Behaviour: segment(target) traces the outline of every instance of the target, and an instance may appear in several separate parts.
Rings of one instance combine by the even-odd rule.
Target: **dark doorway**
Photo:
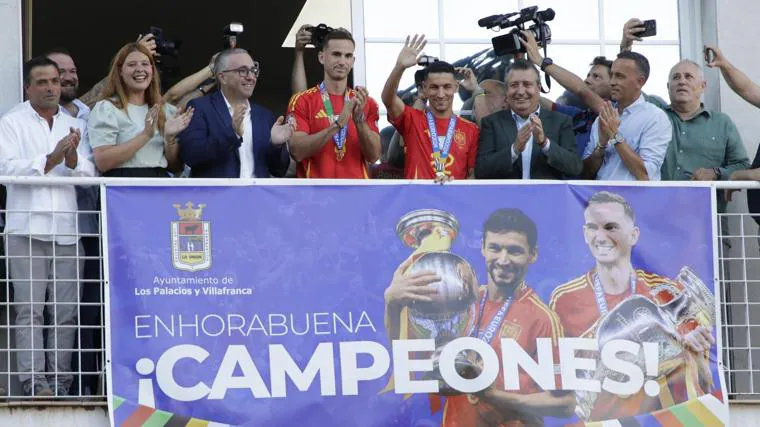
[[[306,0],[252,1],[217,0],[213,1],[183,0],[135,0],[125,3],[96,0],[61,1],[57,0],[32,0],[32,54],[37,55],[56,47],[63,47],[71,53],[79,70],[81,91],[85,91],[106,75],[112,57],[123,44],[136,40],[138,35],[147,33],[151,26],[162,28],[167,39],[182,40],[178,65],[182,76],[187,76],[207,65],[212,55],[222,47],[222,29],[231,22],[242,22],[246,29],[239,39],[239,45],[251,51],[255,59],[261,63],[262,71],[254,93],[254,100],[277,113],[284,113],[290,94],[290,78],[294,49],[280,47],[302,8]],[[310,84],[315,84],[322,75],[314,50],[308,50],[306,57],[306,69]]]

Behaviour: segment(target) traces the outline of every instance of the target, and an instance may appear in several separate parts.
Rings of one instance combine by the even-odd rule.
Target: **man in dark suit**
[[[575,150],[575,142],[571,119],[561,114],[539,108],[540,78],[538,70],[525,60],[517,59],[506,76],[507,92],[507,103],[510,108],[490,115],[482,119],[478,151],[475,168],[475,177],[481,179],[561,179],[580,175],[583,165]]]
[[[213,68],[219,85],[218,91],[190,102],[188,106],[196,109],[189,127],[178,136],[182,160],[191,168],[191,177],[216,178],[266,178],[272,176],[285,176],[290,160],[285,144],[292,134],[294,128],[281,117],[276,120],[272,112],[250,101],[259,73],[259,65],[244,49],[228,49],[218,55]]]

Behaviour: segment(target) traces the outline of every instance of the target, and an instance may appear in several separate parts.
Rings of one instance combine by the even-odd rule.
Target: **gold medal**
[[[346,148],[345,145],[340,148],[339,148],[336,146],[334,149],[336,156],[337,161],[342,161],[344,157],[346,152]]]

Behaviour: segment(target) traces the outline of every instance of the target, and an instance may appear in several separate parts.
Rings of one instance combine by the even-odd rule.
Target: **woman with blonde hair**
[[[175,136],[187,127],[193,114],[192,108],[183,112],[162,101],[158,71],[152,54],[146,47],[138,43],[129,43],[120,49],[113,61],[106,84],[90,114],[88,126],[89,138],[97,168],[105,176],[128,177],[169,177],[167,171],[178,175],[185,167],[179,155],[179,148]]]

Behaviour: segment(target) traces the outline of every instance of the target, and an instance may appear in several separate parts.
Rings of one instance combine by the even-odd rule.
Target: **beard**
[[[488,273],[492,281],[498,288],[503,290],[514,289],[523,281],[525,273],[525,269],[520,267],[510,266],[512,267],[500,267],[493,263],[488,267]],[[511,275],[511,279],[507,277]]]
[[[68,103],[72,101],[77,98],[78,92],[78,85],[73,86],[62,86],[61,89],[60,99],[62,103]]]

